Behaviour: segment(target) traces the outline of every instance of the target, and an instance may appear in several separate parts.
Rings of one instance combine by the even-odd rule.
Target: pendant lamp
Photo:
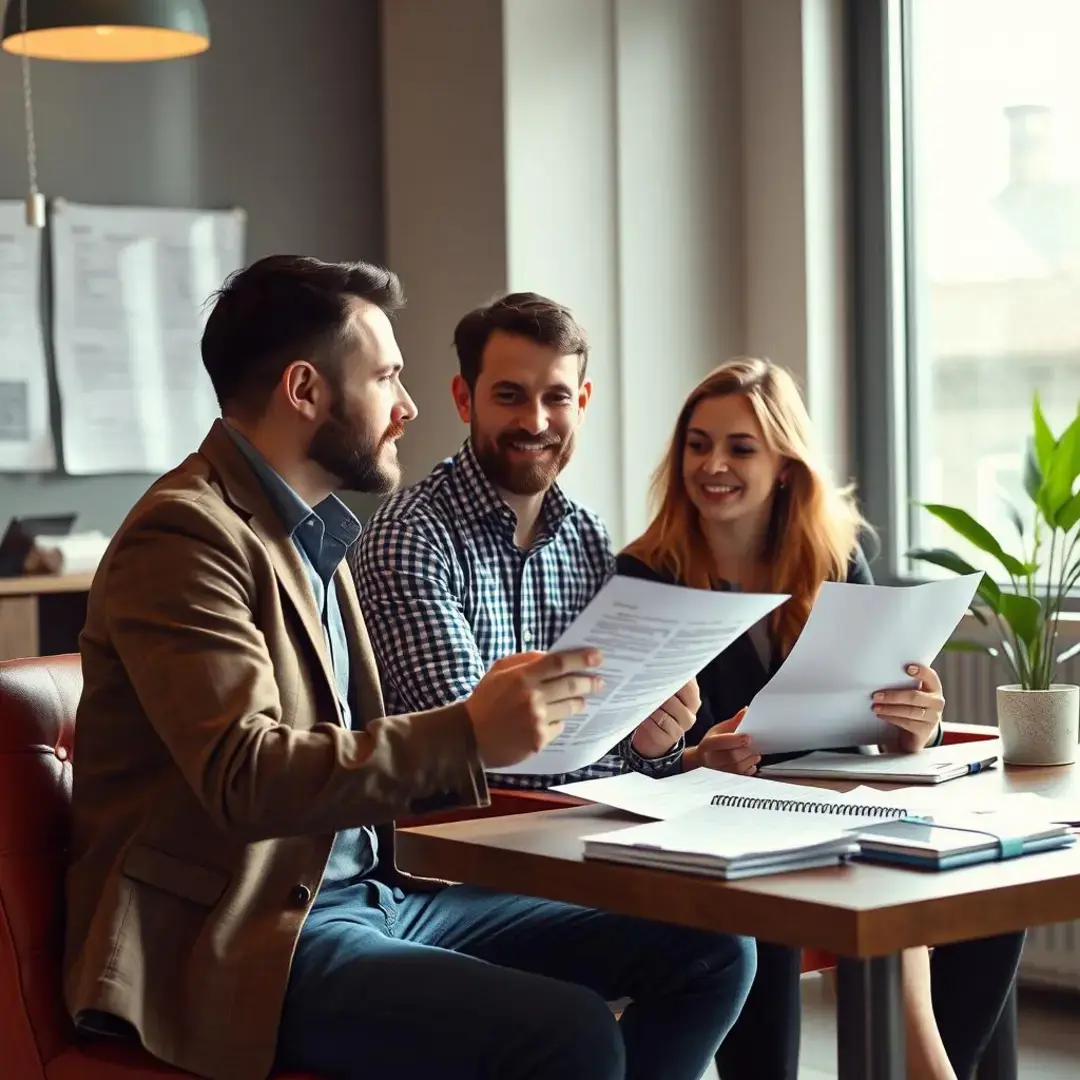
[[[164,60],[194,55],[209,49],[209,23],[202,0],[8,0],[0,35],[4,51],[37,59],[88,62],[124,62]]]

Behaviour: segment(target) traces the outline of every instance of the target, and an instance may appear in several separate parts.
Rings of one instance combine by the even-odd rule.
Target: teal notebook
[[[906,818],[868,825],[854,830],[860,845],[859,859],[921,869],[942,870],[1019,857],[1073,845],[1076,839],[1068,826],[1002,812],[973,814],[953,813],[918,819]]]

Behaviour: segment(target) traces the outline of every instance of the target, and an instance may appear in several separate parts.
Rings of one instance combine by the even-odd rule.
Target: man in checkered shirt
[[[387,708],[392,714],[443,706],[466,697],[494,662],[516,652],[549,649],[615,570],[610,537],[600,517],[571,501],[555,482],[571,457],[592,390],[586,376],[588,347],[584,333],[567,308],[530,292],[508,295],[463,317],[453,337],[461,368],[451,387],[460,417],[470,428],[470,436],[458,454],[440,463],[424,480],[392,497],[371,519],[355,547],[354,565],[361,604],[379,665]],[[684,733],[693,723],[700,698],[693,681],[643,722],[636,731],[597,762],[574,773],[554,776],[501,775],[492,779],[501,786],[537,788],[635,770],[658,777],[680,770]]]

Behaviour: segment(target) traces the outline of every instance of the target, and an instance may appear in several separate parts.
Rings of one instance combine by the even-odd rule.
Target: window
[[[1004,492],[1028,515],[1021,482],[1022,459],[1036,391],[1056,432],[1074,417],[1080,396],[1080,20],[1077,0],[859,0],[851,5],[857,260],[857,329],[860,417],[856,456],[869,516],[884,529],[888,569],[894,577],[930,572],[903,557],[911,546],[962,546],[915,503],[938,500],[966,508],[999,536],[1014,537],[1000,497]],[[993,563],[965,549],[975,564],[990,569]]]

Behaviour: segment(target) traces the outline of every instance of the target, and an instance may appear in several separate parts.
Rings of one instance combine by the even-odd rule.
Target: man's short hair
[[[476,309],[462,318],[455,329],[454,344],[458,356],[460,373],[470,390],[474,390],[481,370],[483,354],[491,335],[497,331],[523,337],[540,345],[551,347],[562,355],[576,355],[579,359],[579,381],[584,381],[588,357],[588,343],[584,330],[565,306],[532,292],[520,292],[506,295],[485,306]]]
[[[349,324],[351,300],[367,300],[390,316],[405,303],[399,279],[390,270],[364,262],[330,263],[306,256],[278,255],[266,257],[232,274],[212,298],[214,305],[200,341],[202,358],[222,410],[261,414],[287,365],[299,359],[309,359],[317,365],[332,366],[350,342]]]

